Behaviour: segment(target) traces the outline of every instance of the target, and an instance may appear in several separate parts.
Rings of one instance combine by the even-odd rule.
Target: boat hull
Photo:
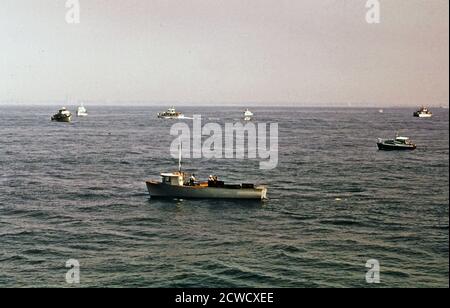
[[[415,117],[424,118],[430,118],[433,116],[430,114],[418,114],[416,115],[415,113]]]
[[[57,122],[64,122],[66,123],[71,122],[71,118],[73,117],[70,116],[68,117],[52,117],[51,120]]]
[[[390,151],[406,151],[415,150],[417,146],[413,145],[404,146],[398,145],[392,145],[381,143],[377,143],[377,144],[379,150]]]
[[[184,117],[184,115],[173,116],[169,116],[159,115],[157,117],[160,119],[183,119]]]
[[[418,112],[414,112],[414,117],[425,118],[431,118],[433,114],[430,112],[431,113]]]
[[[234,199],[257,200],[262,200],[267,199],[267,187],[245,188],[234,189],[230,188],[207,187],[199,186],[175,186],[154,181],[147,181],[146,183],[149,193],[152,198],[168,198],[191,199]]]

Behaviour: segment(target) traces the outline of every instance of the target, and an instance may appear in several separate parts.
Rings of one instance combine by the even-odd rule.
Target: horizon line
[[[166,106],[201,107],[233,107],[237,106],[248,107],[288,107],[311,108],[398,108],[413,108],[421,106],[426,106],[434,108],[449,107],[449,102],[433,103],[428,104],[418,103],[393,103],[347,102],[310,103],[288,102],[227,102],[190,102],[168,101],[142,101],[132,100],[134,101],[93,100],[87,99],[83,100],[79,99],[69,100],[47,100],[35,101],[13,100],[0,100],[0,106],[61,106],[73,106],[83,104],[94,106],[107,106],[111,107],[115,106],[122,107],[162,107]]]
[[[342,104],[318,105],[312,105],[308,104],[304,105],[288,104],[246,104],[242,103],[224,104],[217,105],[213,103],[207,104],[181,103],[183,104],[169,103],[155,103],[150,104],[131,102],[127,104],[121,103],[113,103],[109,102],[105,103],[90,103],[86,101],[83,104],[84,106],[89,105],[93,107],[127,107],[131,108],[146,107],[186,107],[190,108],[195,107],[209,108],[226,107],[251,107],[274,108],[332,108],[355,109],[403,109],[416,108],[424,105],[423,104],[411,105],[376,105],[368,106],[364,105]],[[80,103],[61,104],[51,103],[13,103],[9,102],[9,103],[0,102],[0,108],[5,107],[57,107],[59,108],[63,106],[79,106]],[[430,108],[449,109],[449,103],[446,104],[435,104],[425,105]]]

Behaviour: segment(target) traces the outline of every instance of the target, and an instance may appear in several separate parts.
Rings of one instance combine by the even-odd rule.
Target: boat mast
[[[181,174],[182,164],[182,143],[180,139],[179,150],[179,171]]]

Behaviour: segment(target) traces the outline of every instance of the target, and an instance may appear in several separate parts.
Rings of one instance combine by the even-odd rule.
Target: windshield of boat
[[[408,144],[409,143],[409,139],[405,137],[397,137],[396,140],[396,142],[404,144]]]

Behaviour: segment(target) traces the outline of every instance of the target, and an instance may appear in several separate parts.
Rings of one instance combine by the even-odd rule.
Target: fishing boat
[[[413,115],[416,117],[423,118],[428,118],[432,117],[433,114],[432,113],[427,107],[423,106],[421,108],[415,112],[414,113]]]
[[[247,121],[251,121],[254,115],[249,109],[246,109],[244,112],[244,120]]]
[[[181,112],[177,112],[175,108],[174,107],[170,107],[166,112],[162,112],[157,114],[157,117],[161,119],[175,119],[184,118],[184,116]]]
[[[394,139],[390,139],[384,140],[380,138],[381,139],[378,139],[377,145],[379,150],[391,151],[396,150],[415,150],[417,146],[413,143],[411,141],[408,137],[404,137],[398,136]]]
[[[87,110],[86,109],[83,105],[83,104],[77,108],[77,117],[84,117],[88,116]]]
[[[52,121],[61,122],[71,122],[72,115],[70,111],[69,111],[64,107],[62,107],[58,112],[58,113],[52,116],[51,119]]]
[[[177,172],[161,173],[161,181],[153,180],[146,181],[146,185],[151,198],[164,198],[187,199],[231,199],[254,200],[263,200],[267,199],[267,187],[263,185],[257,186],[254,184],[228,184],[218,180],[217,176],[209,176],[208,181],[197,181],[195,175],[191,175],[181,170],[181,152],[180,150],[179,164],[179,168]]]

